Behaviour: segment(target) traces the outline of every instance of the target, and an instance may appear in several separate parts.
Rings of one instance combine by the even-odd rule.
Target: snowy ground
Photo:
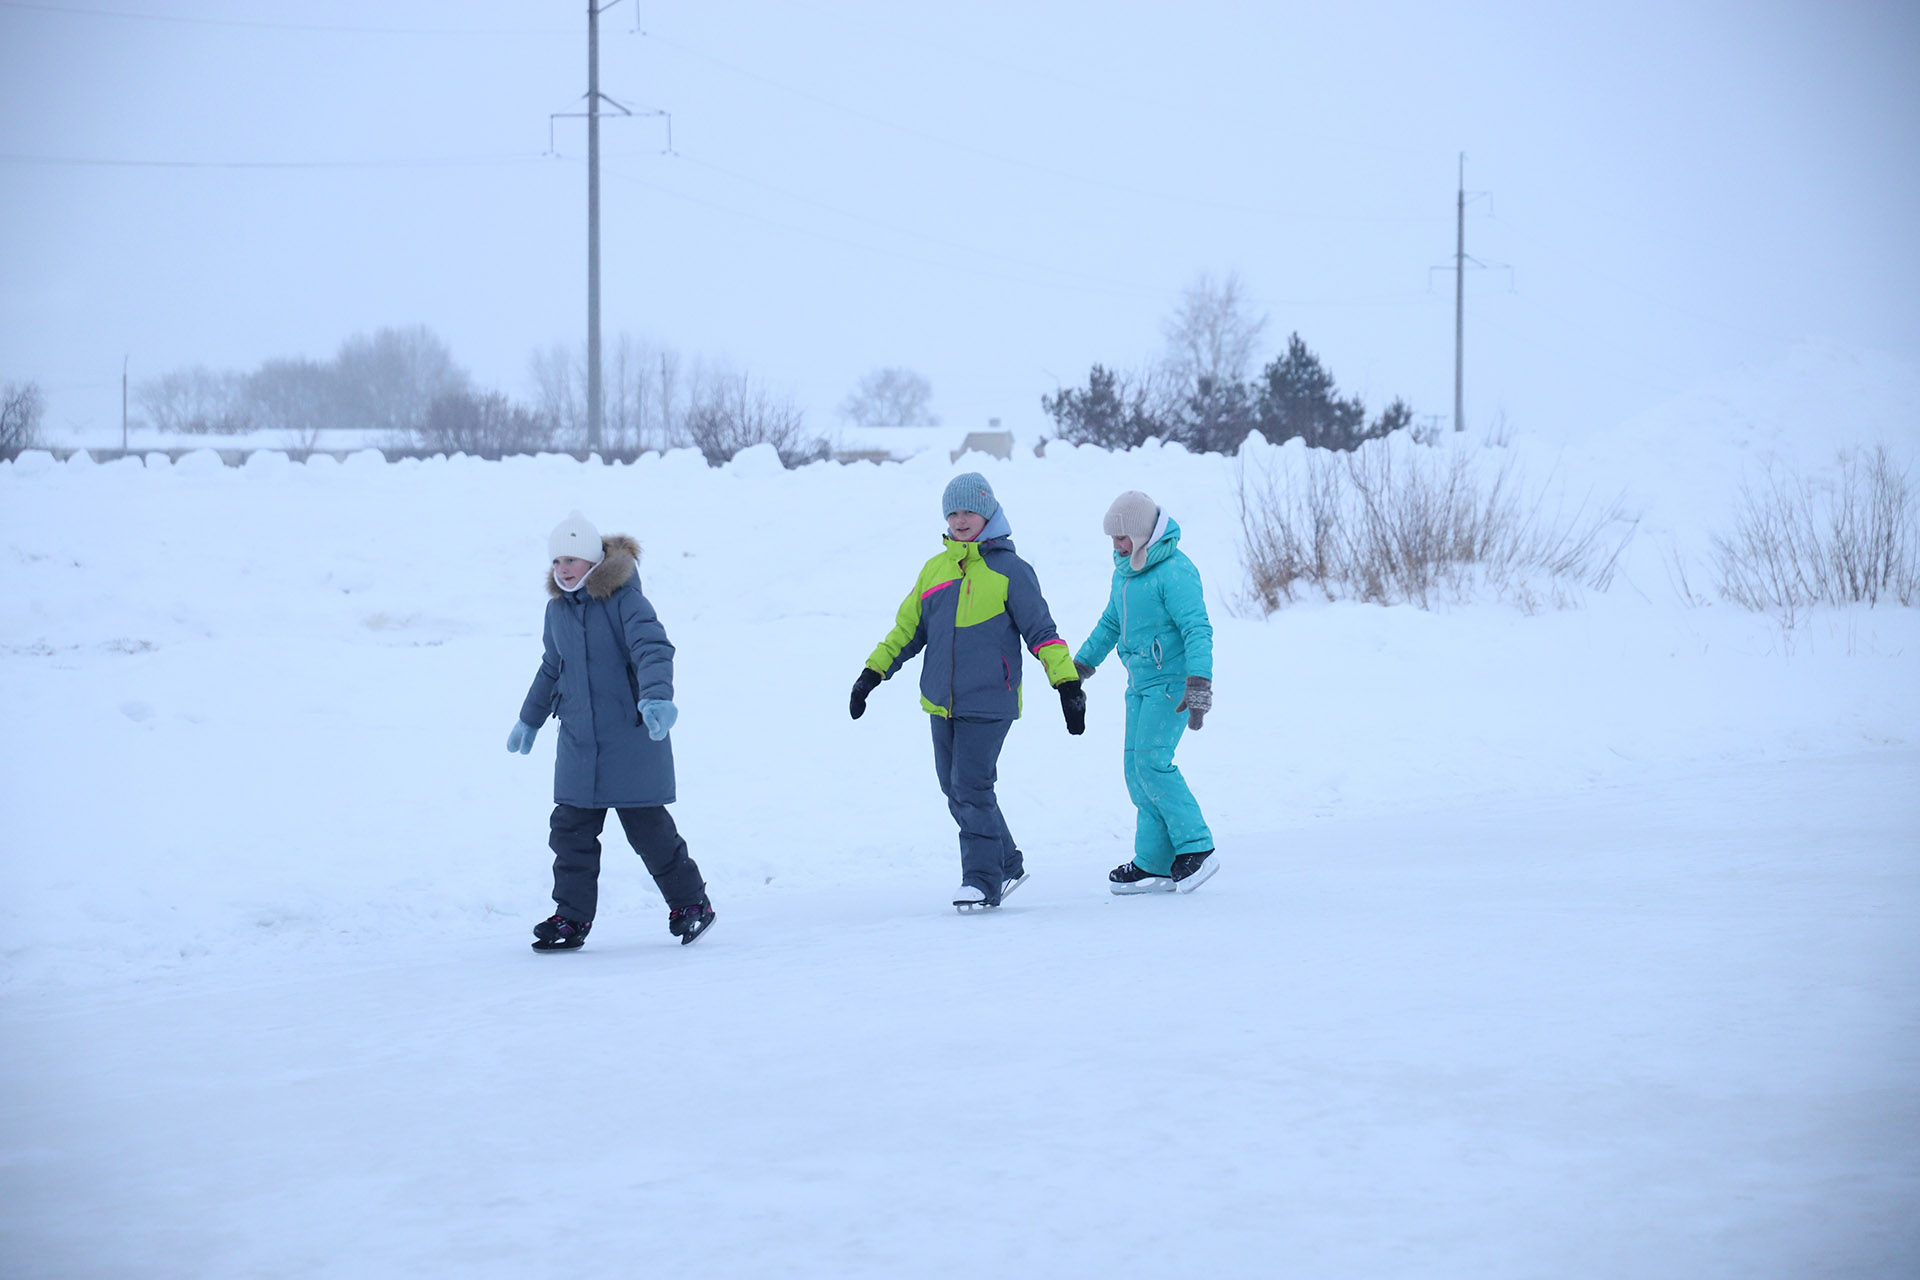
[[[1037,677],[1002,764],[1002,798],[1036,878],[998,915],[960,919],[945,906],[957,863],[909,680],[883,686],[861,723],[845,718],[846,687],[936,540],[945,458],[785,472],[757,457],[714,472],[684,453],[611,468],[565,460],[180,464],[0,464],[0,707],[9,735],[0,795],[0,1272],[13,1276],[708,1275],[1894,1276],[1920,1269],[1920,619],[1910,609],[1824,614],[1798,629],[1677,598],[1671,559],[1697,554],[1762,439],[1809,466],[1846,444],[1914,445],[1910,417],[1801,440],[1763,418],[1790,373],[1700,407],[1673,468],[1645,469],[1645,438],[1678,410],[1566,448],[1513,442],[1530,475],[1630,495],[1645,527],[1615,588],[1566,611],[1301,605],[1263,621],[1238,615],[1232,461],[1161,450],[984,461],[1071,641],[1093,624],[1111,566],[1097,523],[1114,492],[1145,487],[1175,514],[1210,585],[1218,635],[1218,709],[1180,755],[1220,838],[1226,870],[1191,897],[1113,900],[1102,876],[1129,852],[1114,671],[1095,677],[1089,735],[1070,740]],[[637,861],[612,842],[601,918],[584,953],[535,957],[525,931],[544,912],[552,732],[524,760],[503,744],[537,657],[544,533],[571,506],[641,538],[646,587],[679,646],[679,818],[710,881],[721,920],[697,948],[677,948]]]
[[[672,947],[653,911],[618,910],[578,956],[538,957],[520,947],[521,920],[426,948],[404,937],[10,1006],[0,1044],[7,1146],[0,1242],[13,1276],[707,1275],[1896,1277],[1918,1262],[1920,913],[1912,838],[1920,823],[1920,752],[1904,751],[1692,770],[1668,780],[1393,818],[1334,820],[1237,838],[1228,868],[1193,897],[1117,900],[1097,891],[1106,848],[1050,849],[1039,874],[996,918],[954,917],[911,872],[884,870],[860,886],[738,898],[698,950]]]

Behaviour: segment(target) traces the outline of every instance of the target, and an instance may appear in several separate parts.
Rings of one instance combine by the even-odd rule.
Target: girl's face
[[[583,559],[569,556],[557,558],[553,563],[556,579],[564,590],[571,590],[578,586],[593,566],[593,562]]]
[[[1113,548],[1116,552],[1130,555],[1133,549],[1133,542],[1130,537],[1122,535],[1112,537]]]
[[[951,537],[955,540],[966,542],[973,542],[983,530],[987,521],[983,515],[969,511],[958,511],[948,515],[947,520]]]

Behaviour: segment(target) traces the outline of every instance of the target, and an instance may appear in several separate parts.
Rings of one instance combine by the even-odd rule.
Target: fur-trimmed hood
[[[602,536],[603,559],[587,575],[584,586],[591,597],[605,601],[634,578],[641,555],[641,547],[631,536],[620,534]],[[566,595],[555,580],[550,564],[546,577],[546,587],[550,598],[559,599]]]

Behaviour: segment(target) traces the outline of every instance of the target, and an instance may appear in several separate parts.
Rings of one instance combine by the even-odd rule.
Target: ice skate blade
[[[1174,881],[1174,887],[1178,892],[1185,893],[1191,892],[1213,876],[1218,869],[1218,855],[1206,858],[1194,873],[1182,880]]]
[[[1024,873],[1016,878],[1009,879],[1004,881],[1001,888],[1001,897],[1002,901],[1031,878],[1030,874]]]
[[[1000,903],[982,900],[978,901],[960,901],[956,900],[953,904],[957,912],[964,915],[998,909]]]
[[[690,923],[687,930],[681,937],[681,942],[683,946],[691,944],[712,928],[715,919],[708,919],[704,923],[698,922]]]
[[[1137,881],[1126,883],[1109,881],[1110,891],[1116,895],[1135,895],[1173,892],[1176,883],[1169,877],[1151,876]]]

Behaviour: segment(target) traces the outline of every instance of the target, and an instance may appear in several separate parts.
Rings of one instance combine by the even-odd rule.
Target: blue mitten
[[[507,749],[511,752],[516,752],[529,755],[537,733],[537,729],[517,719],[507,741]]]
[[[651,738],[657,741],[666,737],[677,720],[677,708],[670,700],[644,699],[639,702],[638,709]]]

